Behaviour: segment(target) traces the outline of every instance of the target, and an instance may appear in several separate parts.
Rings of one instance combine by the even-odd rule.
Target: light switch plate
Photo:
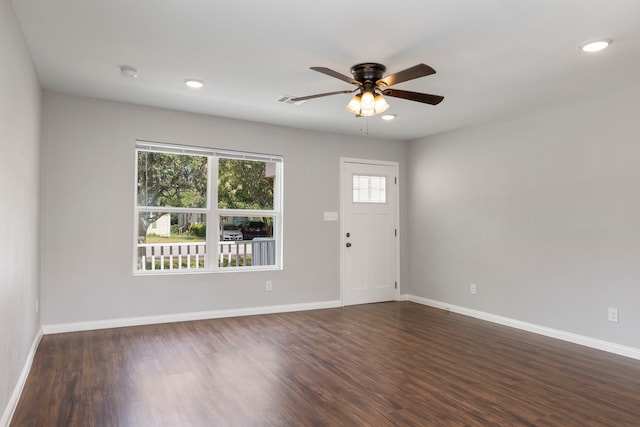
[[[338,213],[336,212],[324,212],[324,221],[338,221]]]

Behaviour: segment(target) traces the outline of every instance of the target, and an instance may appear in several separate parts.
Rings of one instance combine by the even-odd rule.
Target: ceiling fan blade
[[[423,64],[419,64],[399,72],[389,75],[377,81],[376,83],[378,86],[387,87],[406,81],[430,75],[437,72],[431,67],[427,65]]]
[[[300,97],[292,98],[291,101],[295,102],[307,100],[321,97],[339,94],[347,93],[351,93],[358,89],[354,89],[356,90],[348,90],[331,92],[312,95]]]
[[[383,91],[383,95],[387,96],[392,97],[400,98],[409,100],[428,104],[435,105],[439,104],[445,97],[441,96],[409,91],[400,90],[392,89],[387,89]]]
[[[347,76],[325,67],[310,67],[310,69],[341,80],[351,84],[353,84],[359,87],[363,84],[359,82],[351,77]]]

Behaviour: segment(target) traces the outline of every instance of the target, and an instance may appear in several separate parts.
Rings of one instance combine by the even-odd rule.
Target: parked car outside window
[[[242,233],[245,240],[251,240],[256,237],[269,237],[269,231],[267,225],[263,222],[251,221],[243,228]]]
[[[230,241],[243,240],[243,233],[236,226],[231,224],[223,225],[222,236],[221,240]]]

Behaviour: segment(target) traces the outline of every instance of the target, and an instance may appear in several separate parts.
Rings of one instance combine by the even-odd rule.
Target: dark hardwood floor
[[[640,426],[640,361],[610,354],[405,301],[323,310],[134,327],[43,336],[11,426],[421,426]]]

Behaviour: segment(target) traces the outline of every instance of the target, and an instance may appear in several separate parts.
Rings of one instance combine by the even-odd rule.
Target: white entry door
[[[349,305],[394,300],[397,295],[396,285],[398,248],[397,239],[397,212],[398,206],[397,177],[398,165],[394,163],[383,163],[372,161],[342,159],[342,251],[342,284],[344,305]]]

